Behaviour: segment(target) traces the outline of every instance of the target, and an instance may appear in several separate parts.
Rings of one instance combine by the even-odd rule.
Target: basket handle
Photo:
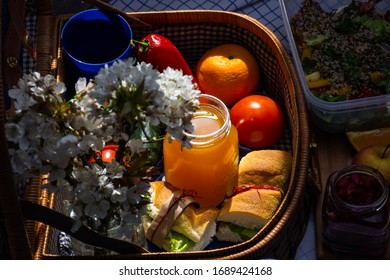
[[[108,237],[101,235],[85,226],[82,225],[75,233],[71,231],[74,221],[74,220],[62,214],[47,207],[24,200],[20,200],[20,203],[23,215],[25,218],[43,223],[66,233],[84,243],[97,247],[108,249],[116,252],[120,254],[132,254],[147,253],[148,251],[142,247],[126,241]]]
[[[144,25],[148,26],[152,26],[152,25],[145,22],[134,16],[130,15],[124,11],[123,11],[112,6],[111,5],[99,0],[80,0],[81,2],[90,4],[96,7],[97,8],[108,11],[113,12],[121,16],[130,23],[136,21],[143,24]]]

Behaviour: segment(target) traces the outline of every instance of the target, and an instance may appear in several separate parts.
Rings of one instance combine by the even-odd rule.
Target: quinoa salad
[[[315,0],[305,0],[302,4],[299,11],[290,21],[292,29],[308,85],[312,93],[319,98],[326,101],[342,101],[386,94],[390,94],[390,11],[375,11],[375,5],[382,0],[370,0],[366,2],[353,1],[348,5],[337,10],[325,12]]]

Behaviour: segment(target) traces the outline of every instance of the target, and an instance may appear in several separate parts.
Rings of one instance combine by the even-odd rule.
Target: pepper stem
[[[149,46],[150,44],[149,40],[140,41],[132,39],[130,42],[130,43],[134,48],[137,45],[141,46],[140,47],[139,51],[143,53],[148,51],[149,50]]]

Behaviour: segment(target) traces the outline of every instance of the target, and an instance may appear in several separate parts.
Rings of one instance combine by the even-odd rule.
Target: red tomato
[[[115,160],[117,149],[118,151],[118,146],[116,145],[105,145],[101,151],[100,150],[102,161],[105,162],[112,162],[114,158]],[[89,162],[95,162],[94,158],[92,156],[89,160]]]
[[[103,162],[112,162],[114,158],[115,160],[117,149],[118,151],[118,146],[114,145],[107,145],[106,147],[105,145],[101,151],[101,155]]]
[[[282,110],[274,100],[264,95],[250,95],[239,100],[230,110],[232,124],[237,128],[239,141],[243,145],[252,148],[261,148],[274,145],[281,137],[284,131],[284,118]]]

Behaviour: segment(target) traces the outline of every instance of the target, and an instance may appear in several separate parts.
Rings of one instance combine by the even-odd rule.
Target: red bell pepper
[[[188,75],[192,76],[193,81],[198,87],[198,84],[194,76],[192,71],[184,58],[181,53],[177,48],[170,40],[163,36],[158,34],[149,34],[143,38],[139,41],[133,40],[134,44],[138,45],[137,51],[138,59],[147,63],[151,63],[158,71],[162,72],[168,67],[175,69],[182,70],[184,75]]]

